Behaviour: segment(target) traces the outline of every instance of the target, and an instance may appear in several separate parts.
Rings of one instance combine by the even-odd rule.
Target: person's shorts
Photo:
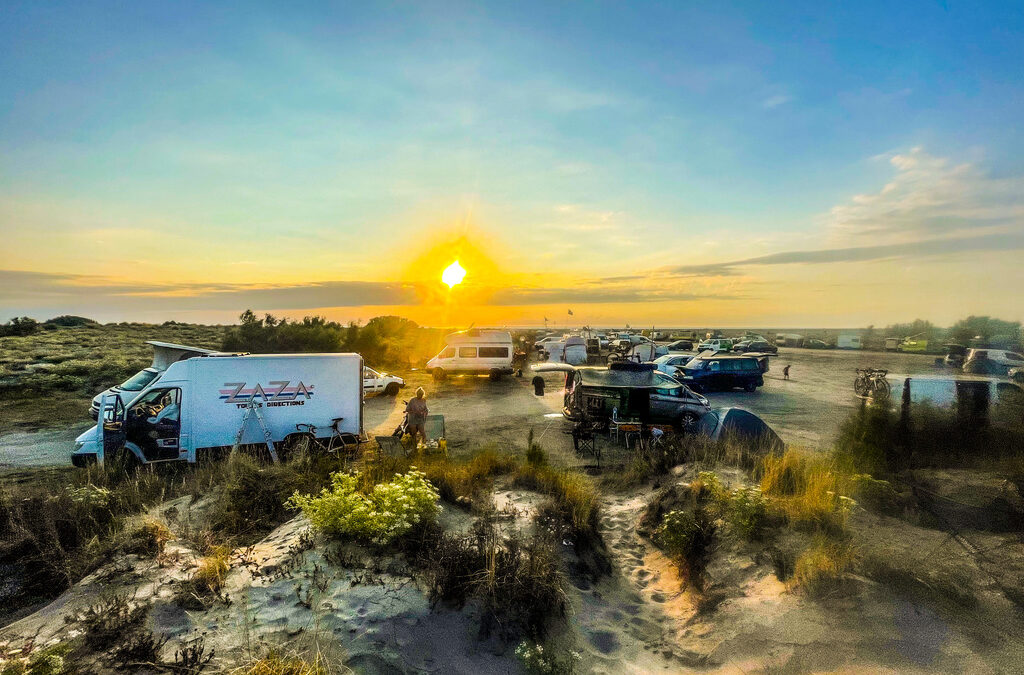
[[[425,424],[415,424],[409,423],[406,430],[410,435],[415,435],[416,433],[420,433],[425,436]]]

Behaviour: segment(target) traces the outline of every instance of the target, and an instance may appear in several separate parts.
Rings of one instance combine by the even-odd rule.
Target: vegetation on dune
[[[250,309],[239,316],[240,324],[227,332],[221,347],[227,351],[245,351],[254,353],[327,352],[355,352],[361,354],[368,365],[380,367],[408,368],[412,363],[425,360],[437,352],[441,344],[442,331],[424,328],[409,320],[395,316],[375,317],[362,326],[353,322],[345,325],[319,317],[306,317],[299,321],[291,321],[268,314],[259,319]]]

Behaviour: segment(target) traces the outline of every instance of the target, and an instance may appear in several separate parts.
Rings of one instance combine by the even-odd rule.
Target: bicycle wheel
[[[869,381],[865,378],[859,375],[855,380],[854,385],[854,390],[857,396],[862,397],[867,397],[871,390]]]
[[[887,380],[883,378],[876,378],[873,385],[872,397],[879,402],[883,402],[888,401],[891,395],[891,386]]]

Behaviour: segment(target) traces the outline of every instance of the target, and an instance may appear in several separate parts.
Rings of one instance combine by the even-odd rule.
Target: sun
[[[466,275],[466,270],[459,264],[458,259],[443,271],[441,280],[451,288],[461,283]]]

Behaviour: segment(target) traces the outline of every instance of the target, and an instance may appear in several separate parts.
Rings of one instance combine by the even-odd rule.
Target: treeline
[[[361,354],[368,365],[376,367],[406,367],[423,361],[434,355],[442,346],[443,331],[421,327],[413,321],[395,316],[375,317],[362,326],[354,322],[345,325],[319,317],[305,317],[300,321],[291,321],[268,314],[260,318],[250,309],[240,315],[240,324],[228,331],[222,344],[223,351],[259,353],[282,353],[355,352]]]
[[[880,347],[887,338],[912,338],[918,340],[926,340],[930,343],[941,341],[955,343],[969,346],[974,342],[1015,348],[1021,346],[1021,322],[1007,321],[987,316],[977,316],[971,315],[948,328],[939,327],[928,321],[919,319],[909,323],[893,324],[880,329],[870,326],[864,332],[862,340],[866,348]]]
[[[10,321],[0,325],[0,337],[11,336],[26,336],[34,334],[42,330],[54,330],[58,328],[65,327],[99,326],[98,322],[82,317],[70,315],[62,315],[41,323],[31,317],[15,317]]]

